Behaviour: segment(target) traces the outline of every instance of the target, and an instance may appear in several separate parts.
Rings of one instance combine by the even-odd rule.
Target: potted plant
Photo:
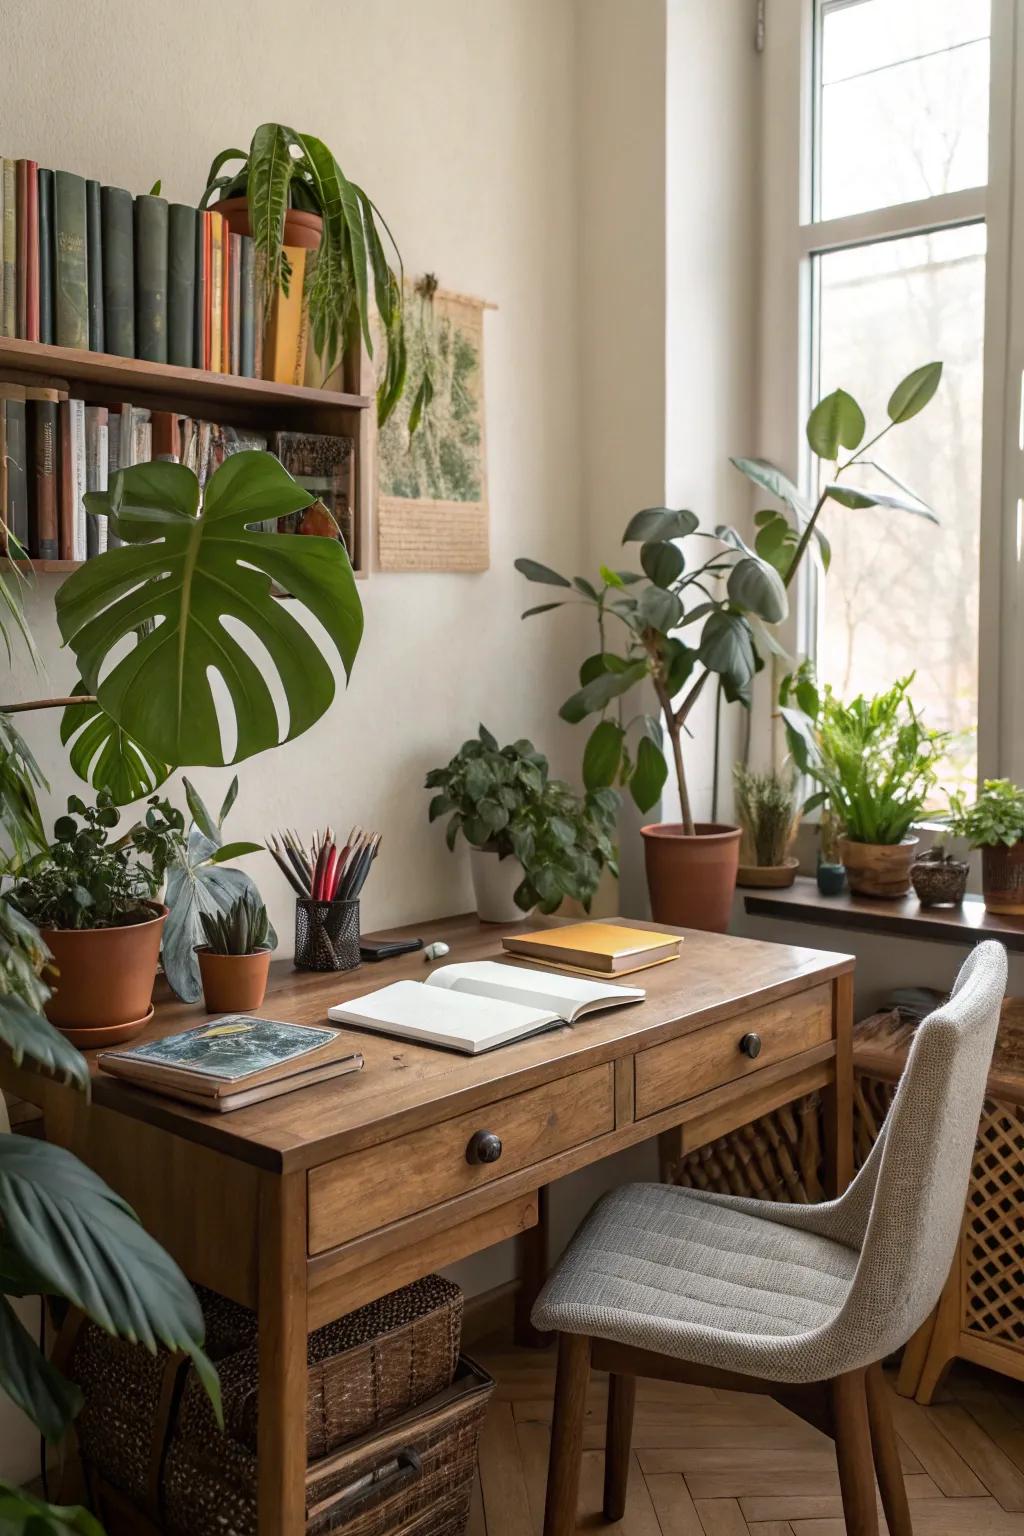
[[[321,140],[274,122],[257,127],[248,150],[225,148],[213,159],[200,207],[205,208],[219,195],[214,207],[223,214],[232,233],[253,236],[266,287],[265,298],[269,307],[290,296],[294,251],[313,252],[300,296],[307,307],[310,341],[327,377],[339,366],[348,348],[358,346],[360,335],[373,356],[369,298],[371,283],[385,348],[385,363],[377,397],[379,425],[384,423],[404,389],[407,358],[404,332],[401,259],[387,226],[371,198],[345,176],[333,154]],[[385,250],[384,238],[391,248],[397,273]],[[242,164],[227,174],[224,168],[237,160]]]
[[[981,848],[983,894],[987,910],[1000,915],[1024,915],[1024,791],[1006,779],[984,780],[982,791],[971,805],[967,805],[962,794],[950,795],[951,811],[945,819],[953,835],[965,837],[973,848]]]
[[[799,822],[794,775],[771,770],[761,773],[752,771],[741,763],[734,766],[734,796],[736,812],[742,831],[738,884],[745,887],[780,888],[793,884],[799,860],[788,853]]]
[[[846,883],[846,873],[841,854],[842,826],[826,800],[820,807],[818,827],[818,854],[816,878],[819,893],[825,896],[834,896],[842,893]]]
[[[270,925],[265,906],[254,891],[248,891],[223,912],[201,912],[200,921],[206,944],[196,946],[207,1012],[243,1012],[257,1008],[262,1004],[267,984],[272,946]]]
[[[141,1031],[152,1010],[151,1001],[167,907],[155,899],[171,849],[168,835],[153,839],[145,858],[129,833],[114,841],[109,840],[121,817],[105,790],[90,807],[74,794],[68,801],[68,814],[56,819],[52,844],[17,882],[9,895],[13,904],[38,930],[53,959],[47,979],[53,991],[44,1008],[48,1018],[74,1042],[84,1047],[129,1039]]]
[[[478,914],[484,922],[516,922],[535,907],[551,913],[570,895],[588,909],[605,866],[618,873],[611,836],[620,797],[607,787],[581,798],[563,781],[550,779],[547,759],[523,738],[501,749],[492,733],[480,724],[478,736],[466,741],[447,765],[428,772],[424,787],[437,790],[429,805],[430,821],[450,813],[445,835],[449,850],[454,848],[460,833],[468,843]]]
[[[924,808],[937,782],[937,767],[945,753],[950,735],[926,728],[908,696],[913,674],[870,699],[861,695],[844,704],[828,685],[819,695],[804,668],[803,711],[783,710],[796,761],[821,787],[803,807],[811,810],[826,800],[844,827],[839,850],[851,891],[862,895],[887,898],[903,897],[910,891],[910,873],[919,839],[910,830]]]

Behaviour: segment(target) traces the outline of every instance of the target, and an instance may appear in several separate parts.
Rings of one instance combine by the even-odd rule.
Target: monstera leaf
[[[167,778],[171,770],[130,737],[94,700],[85,703],[66,706],[62,716],[60,734],[62,744],[69,745],[69,761],[75,773],[96,790],[107,789],[116,805],[128,805],[153,793]],[[71,691],[74,696],[89,694],[85,685],[80,679]]]
[[[196,1002],[203,993],[195,946],[204,942],[200,914],[226,911],[239,897],[252,892],[259,900],[259,893],[249,876],[240,870],[223,867],[222,860],[261,850],[261,845],[249,843],[223,844],[221,826],[237,795],[237,778],[231,784],[219,816],[215,820],[187,778],[184,783],[193,821],[188,834],[185,858],[168,869],[165,900],[170,911],[164,928],[161,956],[165,974],[172,989],[185,1002]],[[277,947],[276,934],[271,926],[268,938],[271,947]]]
[[[335,694],[333,670],[304,626],[274,594],[274,585],[295,599],[321,623],[349,673],[362,636],[362,610],[348,557],[338,540],[262,532],[250,526],[306,507],[314,500],[272,455],[252,450],[231,456],[209,480],[202,509],[198,480],[187,467],[161,460],[118,472],[108,491],[87,494],[88,512],[108,516],[110,528],[124,542],[82,566],[61,586],[56,601],[60,632],[78,660],[82,680],[107,715],[153,759],[176,766],[235,762],[303,733],[327,711]],[[235,748],[226,757],[211,675],[216,673],[235,720]],[[263,647],[279,677],[289,717],[284,732],[253,639]],[[150,621],[154,627],[141,635],[136,632]]]
[[[0,1481],[0,1536],[104,1536],[102,1527],[92,1514],[82,1506],[58,1506],[46,1502],[5,1482]]]

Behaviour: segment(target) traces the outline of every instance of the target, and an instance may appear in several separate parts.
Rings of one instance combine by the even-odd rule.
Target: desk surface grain
[[[715,1020],[755,1009],[854,969],[852,956],[689,930],[671,930],[685,937],[680,959],[629,977],[647,988],[647,999],[474,1058],[347,1028],[352,1047],[365,1055],[364,1070],[224,1114],[213,1114],[130,1085],[103,1072],[92,1058],[94,1102],[258,1166],[283,1172],[312,1167],[345,1153],[487,1104],[562,1076],[693,1031]],[[289,961],[274,962],[261,1015],[299,1023],[325,1023],[328,1006],[402,978],[425,979],[430,971],[420,952],[338,974],[296,972]],[[449,943],[451,953],[436,965],[470,959],[504,958],[500,936],[525,927],[484,924],[471,914],[437,920],[399,931]],[[155,1016],[142,1038],[152,1039],[202,1023],[208,1017],[203,1006],[159,999]]]

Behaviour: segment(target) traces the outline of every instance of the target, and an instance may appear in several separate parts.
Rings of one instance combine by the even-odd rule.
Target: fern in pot
[[[738,881],[739,886],[780,888],[793,884],[799,861],[788,853],[800,820],[793,774],[778,771],[754,772],[741,763],[734,767],[734,794],[737,819],[742,829]]]

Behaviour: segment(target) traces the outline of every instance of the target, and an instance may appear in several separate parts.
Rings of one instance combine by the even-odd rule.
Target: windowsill
[[[836,897],[821,896],[814,878],[798,877],[793,886],[782,890],[744,893],[745,912],[749,915],[873,933],[890,936],[943,942],[969,946],[982,937],[999,939],[1011,951],[1024,952],[1024,918],[1003,917],[989,913],[980,897],[967,895],[960,907],[922,908],[915,894],[899,899],[872,899],[846,893]]]

